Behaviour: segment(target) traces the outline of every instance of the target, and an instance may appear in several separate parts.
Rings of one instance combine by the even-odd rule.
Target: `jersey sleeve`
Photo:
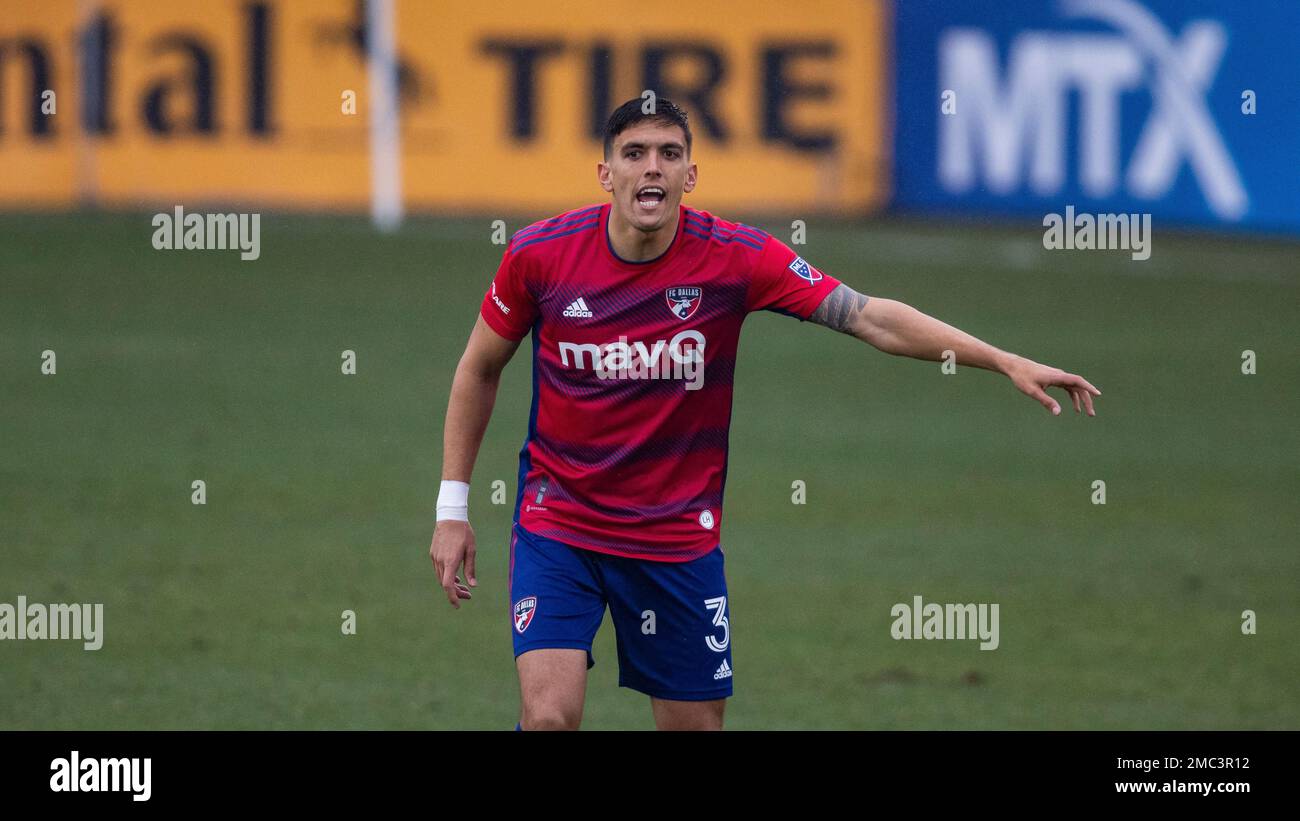
[[[504,254],[500,265],[483,299],[480,312],[487,324],[500,335],[512,341],[518,341],[527,335],[537,315],[537,306],[525,282],[520,260],[508,249]]]
[[[747,311],[767,310],[796,317],[802,321],[808,319],[821,303],[841,282],[837,279],[813,267],[781,241],[769,235],[752,273],[747,292]]]

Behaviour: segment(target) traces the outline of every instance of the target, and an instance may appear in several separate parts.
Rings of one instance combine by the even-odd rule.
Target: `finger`
[[[1080,394],[1085,393],[1081,388],[1069,391],[1076,414],[1081,413],[1081,405]]]
[[[1096,416],[1093,403],[1092,395],[1085,391],[1082,394],[1086,411],[1089,416]]]
[[[472,545],[466,553],[465,564],[465,574],[471,587],[477,586],[476,573],[475,564],[476,566],[476,552]]]
[[[1091,393],[1098,396],[1102,393],[1085,379],[1080,376],[1073,374],[1066,374],[1066,377],[1070,380],[1069,384],[1087,389]]]
[[[455,576],[453,567],[448,566],[442,576],[442,586],[444,591],[453,607],[458,608],[459,605],[455,591],[455,586],[454,582]]]
[[[458,599],[471,599],[472,595],[467,586],[462,582],[461,578],[458,574],[455,578],[455,592]]]
[[[1031,395],[1036,399],[1050,412],[1054,415],[1059,415],[1060,411],[1060,407],[1058,403],[1042,390],[1036,388]]]

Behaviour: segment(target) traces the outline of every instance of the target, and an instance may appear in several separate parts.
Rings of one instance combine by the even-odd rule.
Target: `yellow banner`
[[[666,0],[650,5],[620,0],[444,3],[431,0],[395,0],[402,103],[402,185],[407,207],[417,210],[560,210],[603,198],[594,169],[601,156],[600,129],[612,108],[648,89],[685,107],[691,118],[701,182],[687,203],[709,209],[866,211],[884,202],[889,190],[886,82],[887,41],[884,3],[870,0],[753,0],[707,3]],[[364,209],[371,195],[363,3],[356,0],[47,0],[6,4],[0,24],[0,201],[3,207],[209,203]]]

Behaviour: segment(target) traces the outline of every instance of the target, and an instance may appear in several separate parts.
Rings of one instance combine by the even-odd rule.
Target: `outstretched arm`
[[[1055,415],[1060,413],[1060,404],[1045,392],[1046,387],[1063,387],[1071,396],[1076,412],[1086,408],[1088,415],[1095,416],[1092,398],[1101,392],[1081,377],[998,349],[962,331],[925,314],[902,302],[863,295],[841,283],[826,298],[808,320],[857,338],[887,353],[934,361],[942,360],[944,351],[952,351],[958,363],[996,371],[1009,377],[1020,391],[1036,399]]]

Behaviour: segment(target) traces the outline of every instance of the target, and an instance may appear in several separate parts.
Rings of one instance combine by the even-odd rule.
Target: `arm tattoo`
[[[827,296],[816,310],[809,318],[809,320],[843,333],[849,333],[854,317],[864,308],[868,301],[868,297],[841,283]]]

